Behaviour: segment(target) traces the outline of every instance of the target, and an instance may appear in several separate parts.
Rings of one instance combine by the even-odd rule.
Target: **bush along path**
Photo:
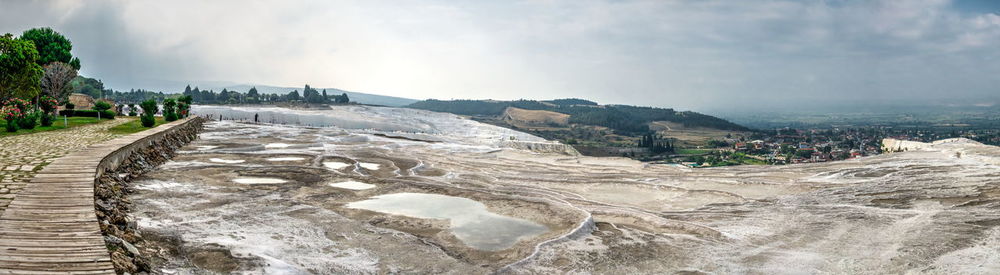
[[[131,120],[124,118],[116,118],[115,120],[106,122],[60,130],[10,136],[0,137],[0,216],[18,192],[24,188],[28,180],[52,160],[91,145],[113,139],[122,135],[110,133],[108,129]]]

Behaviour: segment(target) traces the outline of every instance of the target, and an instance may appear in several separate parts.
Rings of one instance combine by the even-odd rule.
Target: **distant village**
[[[884,153],[881,142],[884,138],[925,142],[958,137],[964,137],[987,144],[996,145],[1000,142],[1000,133],[996,130],[954,130],[901,128],[872,126],[858,128],[842,129],[792,129],[788,128],[754,133],[745,137],[730,137],[720,140],[713,140],[708,143],[719,147],[709,148],[693,154],[675,154],[672,162],[694,167],[706,167],[745,164],[774,164],[811,163],[844,160]]]

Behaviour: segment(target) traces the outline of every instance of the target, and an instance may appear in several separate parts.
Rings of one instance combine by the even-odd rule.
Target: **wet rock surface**
[[[934,274],[987,273],[1000,269],[1000,213],[999,148],[968,142],[936,144],[917,150],[833,163],[691,169],[645,164],[622,158],[595,158],[511,148],[477,139],[478,135],[468,134],[421,138],[432,142],[378,136],[363,130],[209,122],[198,140],[180,149],[177,157],[134,181],[133,209],[144,238],[153,242],[163,257],[152,269],[177,273],[217,272],[254,273],[428,273],[477,274],[500,272],[523,273],[677,273],[681,274],[896,273]],[[522,239],[508,249],[493,251],[470,248],[451,232],[449,220],[420,218],[344,207],[382,194],[423,193],[466,198],[483,204],[490,213],[531,221],[549,229],[546,233]],[[350,180],[370,184],[375,188],[356,190],[331,187],[330,183]],[[280,184],[246,184],[233,181],[241,177],[282,179]],[[302,156],[309,161],[281,164],[261,160],[289,155]],[[210,163],[209,158],[244,159],[243,163]],[[218,259],[220,266],[209,266],[197,259]],[[375,116],[405,111],[379,111],[365,114]]]

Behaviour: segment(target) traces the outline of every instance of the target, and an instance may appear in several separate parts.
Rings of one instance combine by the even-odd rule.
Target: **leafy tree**
[[[295,90],[293,91],[288,93],[287,95],[287,99],[290,101],[293,101],[301,99],[297,90]]]
[[[308,85],[305,85],[305,87],[303,91],[303,98],[304,96],[306,102],[313,103],[324,103],[325,101],[322,95],[317,90],[312,88]]]
[[[338,103],[345,104],[350,102],[350,101],[347,94],[346,93],[342,93],[339,97],[338,95],[335,100],[337,104]]]
[[[44,73],[41,82],[41,90],[47,95],[60,101],[67,100],[69,95],[72,91],[70,83],[77,75],[77,70],[65,63],[59,62],[54,62],[44,66]]]
[[[192,104],[193,102],[193,97],[189,95],[183,95],[185,96],[178,97],[177,100],[178,102],[182,102],[186,104]]]
[[[16,39],[10,34],[6,34],[0,38],[0,73],[0,99],[6,99],[14,97],[25,98],[33,98],[39,93],[40,81],[43,74],[42,68],[36,63],[39,57],[38,53],[31,41]]]
[[[156,114],[159,110],[157,104],[155,100],[150,99],[144,101],[140,103],[140,108],[141,106],[143,115],[147,115],[152,116]]]
[[[144,127],[153,127],[155,124],[154,114],[158,111],[158,107],[156,101],[152,99],[143,101],[140,105],[143,113],[140,117],[141,123]]]
[[[72,89],[72,93],[79,93],[88,95],[95,98],[100,98],[103,93],[105,89],[103,84],[100,80],[92,78],[77,76],[71,83]]]
[[[261,97],[256,87],[252,87],[247,93],[246,96],[249,103],[253,103],[255,104],[260,102],[261,98]]]
[[[173,121],[177,119],[177,115],[175,109],[175,108],[177,104],[175,100],[175,99],[170,98],[163,100],[163,112],[165,120],[169,121]]]
[[[72,43],[62,35],[47,27],[45,28],[35,28],[27,30],[21,35],[21,39],[25,40],[32,41],[40,57],[36,60],[37,64],[43,66],[53,62],[58,62],[67,63],[78,71],[80,67],[80,61],[72,56],[71,52],[72,48]]]

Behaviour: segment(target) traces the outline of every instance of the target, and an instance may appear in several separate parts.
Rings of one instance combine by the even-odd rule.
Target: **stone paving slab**
[[[14,197],[25,187],[27,182],[40,170],[53,160],[91,145],[107,141],[122,136],[109,133],[108,129],[131,120],[126,118],[116,118],[115,120],[65,129],[12,136],[0,137],[0,216]],[[68,163],[65,165],[72,165],[75,163]]]

